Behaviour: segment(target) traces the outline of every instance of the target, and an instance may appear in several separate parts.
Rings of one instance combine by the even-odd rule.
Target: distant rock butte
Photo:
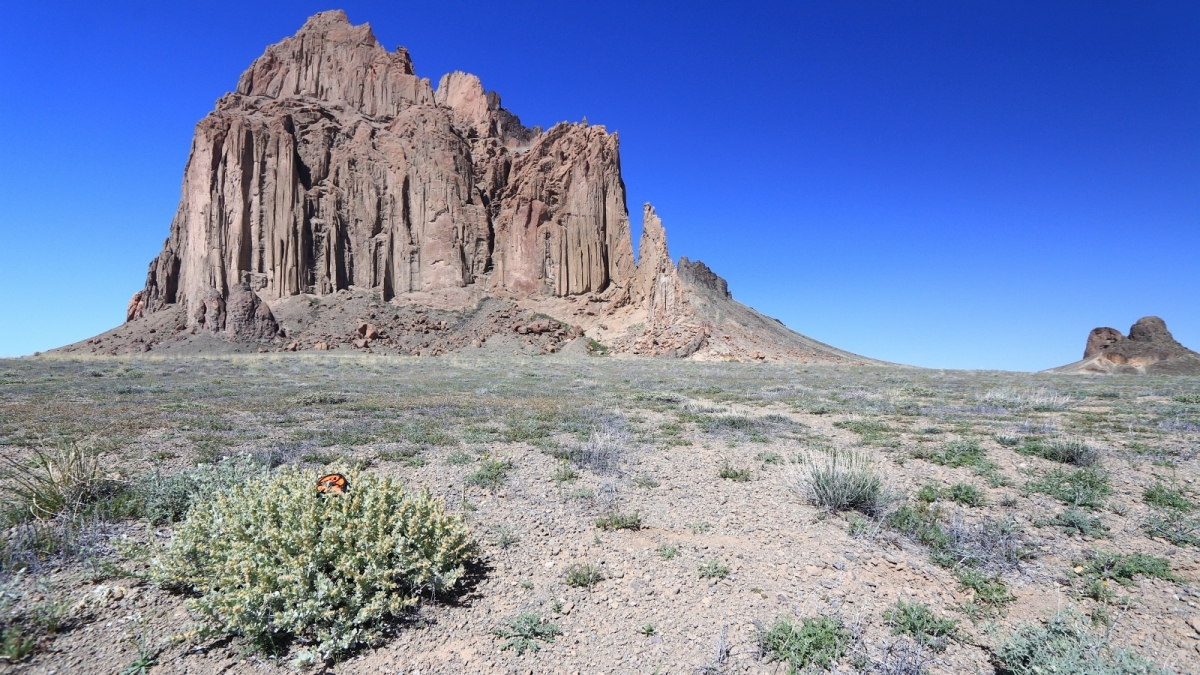
[[[1068,373],[1135,373],[1200,375],[1200,354],[1185,347],[1173,338],[1161,317],[1149,316],[1138,320],[1130,329],[1128,337],[1115,328],[1099,327],[1092,330],[1088,337],[1082,360],[1050,371]]]
[[[183,179],[181,199],[162,252],[150,263],[145,286],[128,303],[126,326],[64,350],[110,353],[151,351],[180,335],[207,335],[231,343],[259,343],[259,349],[370,349],[408,353],[440,353],[489,344],[488,335],[512,331],[516,348],[555,351],[583,331],[618,352],[675,357],[863,363],[870,361],[806,338],[734,301],[725,283],[701,262],[672,263],[661,219],[646,204],[639,262],[635,262],[616,134],[588,123],[560,123],[547,130],[525,127],[476,76],[460,72],[444,75],[436,87],[418,75],[405,48],[390,52],[380,46],[368,25],[351,25],[343,11],[329,11],[312,16],[295,35],[268,47],[197,126]],[[432,339],[425,309],[458,312],[440,319]],[[517,319],[536,315],[556,317],[556,323],[543,325]],[[374,339],[356,331],[359,324],[381,325]],[[467,320],[486,310],[487,322]]]

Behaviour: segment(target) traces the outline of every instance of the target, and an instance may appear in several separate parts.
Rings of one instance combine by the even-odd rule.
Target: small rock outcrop
[[[1200,374],[1200,355],[1177,342],[1161,318],[1154,316],[1140,318],[1131,328],[1127,337],[1115,328],[1099,327],[1092,330],[1088,336],[1082,361],[1053,369],[1050,372]]]
[[[279,332],[278,325],[269,307],[250,287],[249,283],[243,282],[230,293],[225,304],[225,322],[222,329],[226,336],[236,340],[269,340],[277,336]]]
[[[690,287],[706,295],[711,295],[716,298],[732,299],[732,295],[728,288],[726,280],[715,274],[709,267],[699,260],[692,262],[686,257],[681,257],[679,264],[679,273],[682,280]]]
[[[279,327],[269,307],[250,287],[246,281],[234,287],[228,296],[223,296],[211,288],[204,298],[192,304],[191,324],[193,332],[205,331],[233,341],[258,341],[271,340],[279,334]]]
[[[146,309],[145,296],[145,292],[141,290],[135,292],[127,306],[126,317],[126,322],[133,321],[142,318]]]

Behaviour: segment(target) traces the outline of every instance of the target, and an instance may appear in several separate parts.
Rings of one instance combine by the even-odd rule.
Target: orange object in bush
[[[322,493],[329,494],[341,494],[345,492],[350,488],[347,479],[340,473],[326,474],[317,480],[317,490]]]

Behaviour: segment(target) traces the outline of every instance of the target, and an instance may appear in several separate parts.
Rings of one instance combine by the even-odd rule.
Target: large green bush
[[[419,596],[451,588],[464,573],[464,564],[477,548],[460,516],[445,513],[443,503],[426,492],[409,493],[391,479],[368,473],[346,472],[351,486],[346,494],[322,495],[315,490],[317,472],[288,468],[234,486],[194,503],[169,544],[152,559],[151,576],[162,585],[186,588],[199,595],[188,603],[216,631],[243,635],[261,646],[275,645],[294,637],[312,644],[311,650],[327,660],[356,647],[380,643],[387,620],[415,603]]]

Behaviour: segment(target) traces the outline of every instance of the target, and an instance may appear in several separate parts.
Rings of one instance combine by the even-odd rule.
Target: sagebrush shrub
[[[700,426],[708,433],[718,433],[722,431],[753,432],[766,426],[762,421],[745,415],[721,415],[702,418],[699,422]]]
[[[916,497],[918,501],[926,503],[932,503],[937,501],[940,496],[940,491],[938,487],[934,485],[925,485],[917,492]]]
[[[927,605],[920,603],[908,603],[901,600],[894,606],[884,611],[882,618],[892,626],[892,635],[908,634],[921,644],[937,651],[943,651],[949,638],[954,637],[957,627],[957,620],[938,617]]]
[[[39,449],[25,462],[9,456],[0,454],[0,473],[5,479],[5,489],[0,495],[0,527],[5,531],[0,540],[0,576],[10,571],[36,567],[44,560],[51,558],[85,557],[92,554],[100,540],[98,527],[103,521],[124,517],[130,509],[130,502],[119,482],[103,476],[93,447],[74,443],[65,443],[51,449]],[[12,645],[0,647],[0,657]],[[9,639],[0,635],[0,642]]]
[[[811,669],[829,670],[844,654],[854,638],[853,634],[837,617],[822,617],[806,618],[798,623],[787,617],[782,618],[768,628],[759,628],[760,651],[771,661],[787,663],[789,674],[807,672]]]
[[[1040,623],[1024,624],[1002,640],[993,653],[996,671],[1004,675],[1043,675],[1049,673],[1064,675],[1166,675],[1172,671],[1160,668],[1133,652],[1112,646],[1105,635],[1092,632],[1078,614],[1068,608]]]
[[[349,397],[344,394],[333,392],[314,392],[297,397],[296,404],[302,406],[329,405],[336,405],[349,401]]]
[[[478,469],[464,478],[464,483],[490,489],[496,489],[505,482],[508,472],[514,467],[510,459],[485,458],[481,461]]]
[[[861,445],[870,445],[885,438],[892,429],[888,424],[879,420],[855,418],[834,422],[834,427],[846,429],[860,435]]]
[[[1109,551],[1098,552],[1088,552],[1087,560],[1080,564],[1085,568],[1080,574],[1094,576],[1103,580],[1113,580],[1123,585],[1132,585],[1135,578],[1139,576],[1158,578],[1182,584],[1182,580],[1171,572],[1170,561],[1165,558],[1151,556],[1138,552],[1127,554],[1120,554]]]
[[[1098,450],[1078,440],[1062,440],[1049,443],[1042,452],[1042,456],[1050,460],[1080,466],[1092,466],[1101,462],[1101,455]]]
[[[914,506],[904,505],[887,515],[884,520],[884,524],[909,536],[921,543],[934,549],[944,548],[950,540],[940,524],[944,517],[942,509],[935,505],[931,506],[928,502],[920,502]]]
[[[624,513],[613,510],[607,513],[602,516],[595,521],[595,526],[602,530],[633,530],[635,531],[641,529],[641,523],[640,514],[636,511],[632,513]]]
[[[1195,509],[1196,505],[1186,497],[1181,490],[1172,488],[1158,481],[1154,486],[1144,490],[1143,498],[1146,503],[1157,507],[1187,512]]]
[[[965,483],[956,483],[949,488],[945,493],[948,498],[954,501],[965,505],[978,507],[988,503],[984,494],[978,487]]]
[[[188,471],[165,475],[148,474],[135,481],[131,488],[136,513],[154,524],[172,523],[181,521],[197,496],[214,494],[228,486],[232,486],[266,472],[269,468],[261,459],[246,453],[225,458],[214,464],[201,464]]]
[[[600,474],[610,474],[617,471],[629,444],[628,434],[620,423],[608,422],[591,431],[586,442],[579,445],[575,450],[573,459],[580,465]]]
[[[718,473],[720,478],[737,482],[746,482],[751,480],[751,472],[747,469],[740,469],[733,467],[726,461],[722,465]]]
[[[313,651],[328,660],[356,647],[379,643],[387,620],[415,603],[418,596],[448,589],[456,583],[477,547],[460,516],[445,513],[443,502],[426,492],[410,493],[389,478],[368,473],[346,472],[351,487],[346,494],[320,495],[316,490],[317,471],[287,468],[246,481],[193,504],[169,544],[151,560],[151,578],[161,585],[186,588],[199,596],[187,602],[216,631],[243,635],[262,647],[299,636],[314,643]]]
[[[997,607],[1016,600],[1015,596],[1011,594],[1003,580],[998,574],[990,576],[976,569],[965,568],[958,571],[954,574],[964,590],[974,591],[974,601],[990,606]]]
[[[1011,518],[997,519],[986,517],[973,523],[968,522],[956,517],[946,529],[947,541],[941,552],[934,552],[934,562],[939,562],[939,557],[948,556],[942,560],[954,560],[953,565],[962,565],[995,569],[1014,568],[1023,560],[1033,555],[1022,539],[1021,528]]]
[[[951,467],[976,466],[986,461],[986,452],[976,440],[957,440],[948,442],[935,449],[920,448],[913,452],[914,456],[937,464]]]
[[[1192,546],[1200,548],[1200,518],[1189,518],[1176,510],[1162,515],[1156,513],[1148,516],[1142,526],[1148,536],[1163,538],[1177,546]]]
[[[1080,466],[1092,466],[1098,464],[1101,460],[1100,452],[1082,441],[1066,439],[1059,439],[1048,441],[1044,441],[1037,439],[1029,439],[1017,450],[1023,454],[1037,455],[1052,461]]]
[[[1087,512],[1071,508],[1057,515],[1049,523],[1062,528],[1069,534],[1076,534],[1087,536],[1103,538],[1108,537],[1109,528],[1105,526],[1101,518],[1090,516]]]
[[[1112,493],[1108,472],[1099,466],[1082,467],[1069,473],[1056,468],[1035,479],[1028,482],[1025,487],[1026,492],[1038,492],[1050,495],[1068,506],[1091,508],[1099,508],[1103,506],[1105,497]]]
[[[566,583],[570,586],[583,588],[587,588],[604,579],[604,572],[599,568],[590,564],[574,564],[569,567],[566,573]]]

